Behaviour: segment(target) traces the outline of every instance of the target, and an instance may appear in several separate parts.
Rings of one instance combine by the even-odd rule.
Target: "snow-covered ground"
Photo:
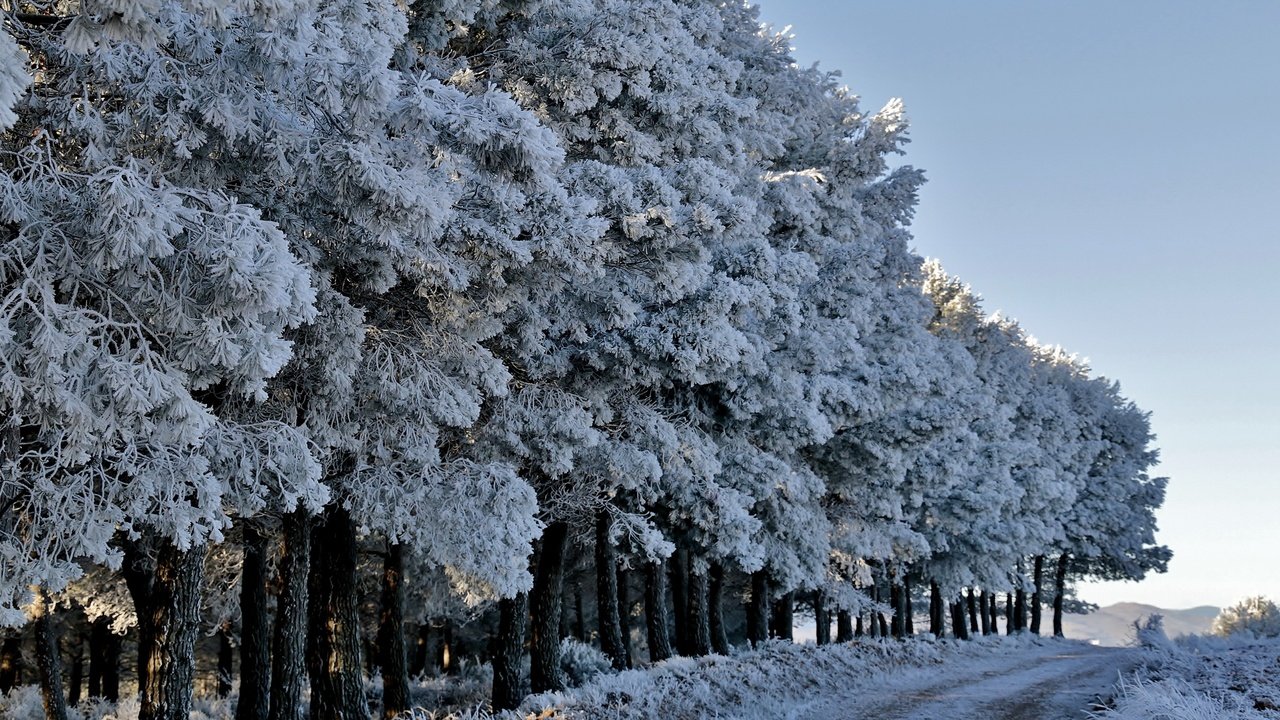
[[[464,707],[452,713],[419,709],[411,720],[524,720],[531,717],[570,720],[675,719],[906,720],[1280,720],[1280,640],[1263,641],[1193,637],[1170,642],[1161,635],[1146,634],[1147,648],[1112,648],[1032,636],[980,638],[966,642],[917,638],[905,642],[863,639],[855,643],[817,647],[811,644],[769,643],[760,649],[698,659],[676,658],[651,668],[600,674],[567,692],[530,696],[516,712],[491,715],[482,708],[488,689],[487,666],[459,677],[420,680],[414,700],[427,707]],[[36,720],[43,716],[36,687],[27,685],[0,699],[0,717],[10,720]],[[136,700],[117,707],[81,705],[72,715],[78,720],[130,720],[137,717]],[[232,717],[233,699],[198,698],[191,720],[226,720]],[[376,680],[370,687],[372,698],[378,696]]]
[[[1169,642],[1157,637],[1145,655],[1142,668],[1123,682],[1114,709],[1099,716],[1100,720],[1232,720],[1280,718],[1280,638],[1258,640],[1236,636],[1228,638],[1190,636]]]
[[[571,692],[530,697],[510,718],[536,716],[563,718],[709,718],[821,720],[848,718],[959,720],[963,718],[1038,720],[1087,717],[1086,710],[1110,696],[1122,671],[1126,671],[1138,660],[1139,650],[1094,647],[1084,643],[1051,639],[999,637],[964,642],[917,639],[906,642],[872,641],[822,647],[778,643],[733,656],[671,661],[653,669],[603,676]]]

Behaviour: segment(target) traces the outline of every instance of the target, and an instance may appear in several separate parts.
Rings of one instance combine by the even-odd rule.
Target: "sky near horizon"
[[[790,25],[797,62],[842,72],[842,80],[872,113],[892,97],[904,98],[913,138],[903,162],[925,169],[927,177],[913,229],[917,253],[938,259],[984,297],[986,309],[1017,318],[1033,336],[1088,358],[1096,374],[1118,379],[1126,395],[1151,413],[1162,461],[1155,473],[1171,477],[1157,539],[1175,551],[1169,572],[1138,583],[1083,584],[1080,598],[1104,605],[1128,600],[1172,608],[1229,604],[1258,593],[1280,601],[1280,265],[1280,2],[1157,0],[1038,2],[1019,0],[761,0],[761,19],[778,31]]]

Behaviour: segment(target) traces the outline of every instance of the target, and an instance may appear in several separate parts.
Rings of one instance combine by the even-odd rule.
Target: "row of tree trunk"
[[[254,526],[245,526],[241,598],[240,691],[236,720],[301,720],[304,683],[310,683],[310,720],[359,720],[370,715],[364,688],[357,569],[356,530],[351,516],[341,507],[331,507],[316,521],[297,511],[284,517],[280,533],[283,546],[274,629],[268,614],[269,537]],[[183,551],[166,541],[146,535],[126,543],[123,573],[138,615],[139,720],[185,720],[190,713],[204,558],[202,549]],[[499,602],[498,628],[490,646],[494,672],[492,703],[496,709],[513,709],[523,697],[521,662],[527,648],[530,658],[529,691],[557,691],[566,685],[559,663],[568,525],[552,521],[534,549],[532,591]],[[724,574],[720,565],[698,563],[682,548],[666,563],[645,563],[644,609],[650,662],[663,661],[675,653],[695,657],[730,650],[723,610]],[[405,640],[403,548],[392,543],[385,554],[377,641],[371,662],[383,675],[383,718],[393,718],[409,709],[409,658]],[[610,539],[610,516],[602,512],[595,520],[595,558],[598,636],[602,649],[616,670],[631,666],[627,574]],[[837,643],[865,635],[902,637],[914,634],[911,577],[889,578],[887,599],[878,584],[869,589],[872,601],[888,600],[892,615],[836,612]],[[929,632],[942,636],[949,617],[953,637],[995,633],[999,602],[993,593],[972,591],[945,602],[938,583],[930,583]],[[771,638],[792,640],[796,592],[774,593],[767,572],[753,572],[747,609],[747,639],[753,646]],[[42,590],[35,611],[36,659],[48,718],[67,718],[56,631]],[[109,629],[102,620],[91,627],[90,694],[118,698],[119,674],[103,667],[119,657],[119,641],[108,643]],[[1007,633],[1026,630],[1029,605],[1031,633],[1039,633],[1044,557],[1034,558],[1031,602],[1021,589],[1006,595]],[[821,593],[807,593],[818,624],[818,644],[831,643],[831,616]],[[1061,636],[1062,593],[1068,560],[1065,554],[1057,560],[1053,632]],[[0,645],[0,687],[16,683],[13,643]],[[226,668],[223,689],[229,689],[231,644],[225,632],[219,665]]]

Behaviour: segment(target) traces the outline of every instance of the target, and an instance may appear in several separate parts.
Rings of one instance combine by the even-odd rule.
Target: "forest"
[[[409,676],[483,662],[492,667],[492,708],[514,708],[526,694],[565,687],[564,637],[597,647],[616,669],[792,637],[798,614],[816,623],[818,644],[915,633],[914,612],[928,604],[930,633],[1060,632],[1078,579],[1136,579],[1166,568],[1171,553],[1154,538],[1164,491],[1148,414],[1071,352],[1036,340],[1013,319],[988,312],[969,285],[913,253],[909,228],[925,173],[902,162],[909,130],[901,101],[870,112],[836,75],[793,62],[788,36],[761,25],[756,8],[734,0],[0,0],[0,629],[0,690],[38,682],[47,716],[61,720],[78,700],[137,692],[140,720],[187,720],[194,694],[237,691],[236,720],[392,718],[410,711]],[[377,675],[383,692],[371,705],[368,678]]]

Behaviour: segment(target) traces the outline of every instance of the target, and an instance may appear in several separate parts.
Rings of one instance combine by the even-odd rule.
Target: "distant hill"
[[[1119,603],[1099,609],[1088,615],[1064,615],[1064,633],[1069,638],[1095,641],[1098,645],[1121,646],[1129,644],[1134,636],[1132,621],[1155,614],[1163,614],[1165,630],[1170,638],[1182,635],[1207,633],[1214,619],[1219,614],[1219,607],[1203,606],[1186,609],[1166,609],[1140,603]]]

